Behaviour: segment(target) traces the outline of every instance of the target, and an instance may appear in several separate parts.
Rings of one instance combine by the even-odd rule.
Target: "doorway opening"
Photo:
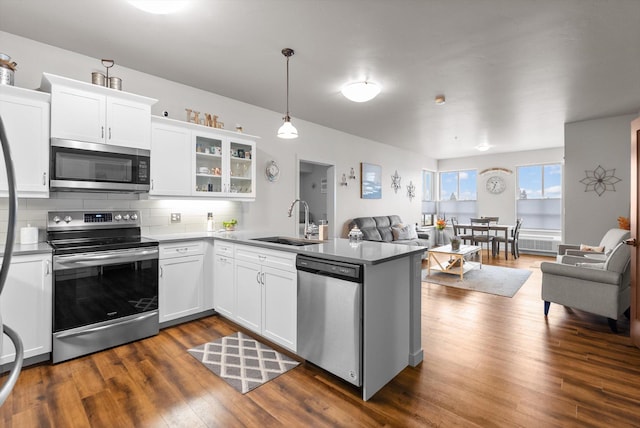
[[[299,199],[306,201],[309,206],[309,223],[315,225],[328,224],[328,237],[334,237],[335,225],[335,166],[330,164],[315,161],[299,160],[299,167],[298,194]],[[298,214],[298,230],[296,231],[299,235],[303,235],[304,223],[304,209],[301,204]]]

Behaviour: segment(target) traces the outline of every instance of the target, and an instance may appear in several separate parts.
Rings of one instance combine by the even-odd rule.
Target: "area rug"
[[[531,271],[523,269],[506,268],[502,267],[487,265],[483,265],[481,269],[474,269],[464,274],[464,279],[461,281],[459,276],[440,272],[432,271],[430,276],[426,276],[427,269],[424,269],[423,281],[447,286],[476,291],[507,297],[513,297],[531,275]]]
[[[248,336],[239,332],[188,350],[190,354],[221,378],[238,391],[244,394],[271,380],[297,366],[299,362],[271,348]]]

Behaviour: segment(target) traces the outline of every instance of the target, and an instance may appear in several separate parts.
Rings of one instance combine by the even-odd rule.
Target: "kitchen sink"
[[[274,237],[269,237],[253,238],[252,240],[286,245],[297,246],[303,246],[322,243],[322,241],[302,238],[298,238],[279,236],[272,236]]]

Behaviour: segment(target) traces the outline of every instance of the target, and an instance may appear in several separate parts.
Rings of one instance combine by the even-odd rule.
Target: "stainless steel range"
[[[130,211],[69,211],[48,213],[47,239],[53,250],[53,328],[52,361],[56,363],[87,354],[157,334],[159,330],[158,299],[158,242],[140,236],[140,212]]]

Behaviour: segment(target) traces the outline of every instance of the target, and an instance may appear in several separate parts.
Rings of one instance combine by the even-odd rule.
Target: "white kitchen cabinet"
[[[47,198],[49,194],[48,176],[49,172],[49,128],[50,94],[0,84],[0,112],[10,146],[16,179],[17,192],[19,197],[39,198]],[[6,172],[3,158],[0,151],[0,196],[8,196],[8,188]]]
[[[132,148],[151,149],[151,107],[157,100],[92,84],[44,73],[41,88],[51,93],[51,137],[97,143],[110,144]]]
[[[223,134],[218,130],[210,130],[204,128],[192,131],[193,153],[193,179],[192,186],[195,196],[211,197],[213,196],[237,199],[255,199],[256,189],[255,142],[242,138]]]
[[[28,358],[51,352],[52,332],[52,288],[51,253],[44,254],[20,255],[13,255],[6,283],[0,299],[0,305],[3,322],[19,334],[24,345],[24,357]],[[15,350],[12,341],[4,334],[0,364],[12,363],[15,359]]]
[[[204,271],[203,267],[204,257],[204,246],[202,241],[185,241],[173,243],[160,244],[159,265],[159,319],[161,323],[199,313],[204,311]]]
[[[257,247],[241,245],[235,245],[236,321],[266,338],[295,352],[297,344],[297,274],[295,266],[296,254]]]
[[[216,240],[214,243],[214,273],[213,292],[214,307],[217,312],[226,317],[233,320],[235,317],[235,304],[236,298],[234,276],[235,265],[234,256],[234,244],[223,241]]]
[[[185,127],[172,124],[169,120],[154,116],[152,120],[151,161],[150,171],[151,179],[150,195],[184,196],[192,194],[192,170],[191,131]]]

